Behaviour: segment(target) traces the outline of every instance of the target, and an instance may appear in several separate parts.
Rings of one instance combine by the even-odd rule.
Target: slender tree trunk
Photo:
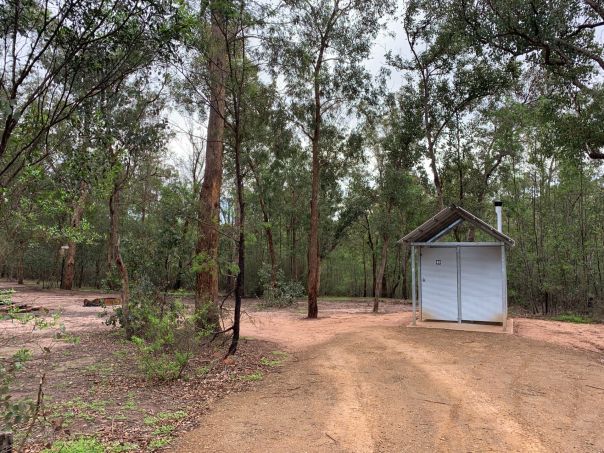
[[[428,156],[430,160],[430,168],[432,172],[434,185],[436,190],[437,202],[439,210],[444,209],[444,199],[442,182],[437,165],[437,159],[435,149],[435,138],[433,135],[432,124],[432,120],[430,116],[430,108],[431,104],[430,91],[430,78],[429,71],[423,67],[421,72],[423,89],[423,120],[426,137]]]
[[[100,289],[100,260],[98,257],[95,262],[95,280],[94,287],[98,289],[99,287]]]
[[[298,281],[299,279],[299,272],[297,254],[297,242],[296,227],[296,223],[292,221],[292,276],[293,280]]]
[[[377,271],[376,266],[376,262],[375,247],[371,233],[369,228],[369,224],[368,219],[366,219],[368,228],[368,243],[371,253],[372,275],[372,296],[375,297],[376,291]]]
[[[274,289],[277,284],[277,270],[276,255],[274,245],[272,229],[271,225],[269,224],[269,220],[268,216],[266,212],[263,207],[263,216],[265,224],[265,230],[267,241],[269,256],[271,267],[271,284]]]
[[[25,247],[26,245],[24,241],[20,241],[19,244],[18,251],[17,274],[17,283],[21,285],[24,284],[24,261]]]
[[[318,230],[319,218],[319,210],[318,206],[319,198],[320,170],[319,157],[318,130],[318,124],[315,134],[315,138],[312,144],[312,173],[311,192],[310,215],[310,233],[309,238],[308,261],[309,266],[308,273],[308,318],[314,319],[318,317],[318,302],[317,302],[319,287],[319,234]]]
[[[82,259],[80,262],[79,278],[78,279],[77,287],[80,289],[82,288],[84,276],[84,262]]]
[[[362,247],[363,263],[363,297],[367,297],[367,281],[366,260],[365,245],[363,241]]]
[[[125,335],[127,339],[131,339],[133,333],[132,331],[132,327],[129,321],[129,277],[127,269],[123,261],[121,254],[119,243],[118,244],[115,254],[116,261],[115,262],[122,281],[121,295],[122,303],[122,311],[125,322]]]
[[[110,228],[110,242],[109,246],[110,250],[109,255],[113,258],[113,263],[109,263],[110,265],[115,264],[121,279],[121,288],[122,310],[124,322],[125,335],[127,339],[131,338],[133,334],[129,320],[129,275],[121,254],[119,234],[119,208],[121,188],[116,182],[109,200]]]
[[[119,200],[119,191],[118,193],[114,187],[114,191],[111,194],[109,200],[109,236],[108,241],[107,260],[108,268],[111,269],[115,262],[115,245],[117,242],[118,227],[117,222],[117,215],[116,211],[118,208]]]
[[[235,213],[233,227],[233,237],[238,237],[240,228],[239,226],[240,222],[240,216],[238,203],[235,207]],[[231,262],[235,263],[238,262],[239,247],[237,239],[232,243],[231,258]],[[237,275],[230,274],[228,278],[229,286],[230,290],[234,295],[237,288]]]
[[[405,246],[404,259],[402,265],[402,292],[401,297],[404,301],[409,299],[409,292],[408,271],[408,267],[409,263],[408,262],[410,253]]]
[[[379,300],[381,296],[383,284],[385,270],[387,259],[389,240],[389,236],[385,235],[383,239],[382,247],[380,264],[376,280],[376,284],[374,297],[373,312],[377,313],[379,309]]]
[[[243,177],[241,167],[241,150],[240,139],[236,137],[235,152],[236,181],[237,191],[239,225],[238,250],[238,265],[239,269],[236,280],[235,295],[235,307],[233,323],[233,334],[231,344],[229,348],[228,354],[235,354],[237,348],[240,335],[240,329],[241,307],[244,290],[245,262],[245,206],[243,181]]]
[[[212,12],[212,23],[210,53],[208,65],[210,96],[210,108],[207,132],[206,156],[203,181],[199,199],[199,224],[196,254],[199,268],[196,275],[196,287],[195,308],[197,313],[205,313],[204,319],[199,319],[199,328],[219,325],[218,286],[218,278],[219,274],[218,261],[220,214],[220,195],[222,182],[223,162],[223,140],[225,124],[225,82],[226,46],[222,29],[224,22],[218,0],[213,0],[210,5]]]
[[[271,269],[271,286],[275,289],[277,282],[277,267],[272,228],[268,211],[264,197],[264,193],[261,186],[259,177],[254,166],[250,165],[254,176],[258,193],[258,197],[263,216],[264,228],[266,236]]]
[[[322,58],[324,47],[321,47],[320,53],[315,67],[314,84],[314,133],[312,137],[312,166],[311,189],[310,216],[310,227],[308,253],[308,318],[313,319],[318,317],[318,299],[320,273],[319,256],[319,201],[320,179],[320,143],[322,119],[319,75],[321,70]]]
[[[179,290],[182,286],[183,268],[184,264],[183,260],[182,253],[179,253],[178,262],[177,273],[173,287],[174,290]],[[186,243],[187,236],[189,227],[189,222],[188,218],[184,221],[181,237],[181,242],[182,244]]]
[[[62,284],[61,289],[70,290],[73,288],[75,273],[76,241],[71,238],[68,242],[68,248],[66,252],[64,274],[62,280]],[[80,181],[79,195],[73,206],[73,212],[70,225],[73,230],[77,230],[81,223],[88,191],[88,186],[84,181]]]

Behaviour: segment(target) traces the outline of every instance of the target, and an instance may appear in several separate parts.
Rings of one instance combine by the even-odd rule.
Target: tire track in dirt
[[[504,451],[547,452],[539,438],[525,428],[516,420],[510,416],[510,409],[493,400],[486,391],[478,389],[467,377],[468,373],[457,366],[455,359],[440,350],[437,355],[422,348],[416,344],[414,348],[405,347],[399,342],[385,335],[374,340],[379,341],[386,347],[403,355],[405,359],[424,372],[433,385],[446,395],[450,409],[446,421],[439,426],[435,436],[439,451],[468,451],[474,449],[492,448],[495,440],[497,449]],[[475,435],[482,431],[490,432],[488,442],[492,445],[484,445],[485,439]]]
[[[364,453],[373,451],[373,439],[369,429],[363,392],[355,376],[358,372],[358,358],[337,349],[328,348],[314,367],[321,370],[324,376],[331,381],[337,394],[336,403],[325,420],[326,434],[346,450]]]
[[[372,326],[330,336],[325,343],[302,350],[284,369],[282,374],[272,375],[250,392],[224,398],[208,416],[204,417],[200,428],[184,435],[171,451],[183,453],[205,451],[230,452],[305,452],[496,451],[529,452],[604,451],[604,435],[601,428],[604,412],[597,388],[604,387],[604,369],[597,356],[510,336],[468,332],[381,327]]]

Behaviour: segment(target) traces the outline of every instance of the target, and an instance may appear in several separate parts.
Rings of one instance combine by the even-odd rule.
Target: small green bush
[[[271,281],[271,267],[264,263],[259,272],[259,276],[263,292],[263,306],[274,308],[282,308],[291,306],[295,304],[297,300],[305,294],[304,287],[300,282],[286,280],[282,270],[277,270],[276,281],[274,288]]]
[[[0,289],[0,305],[12,305],[12,295],[14,294],[14,290],[10,289]]]
[[[43,450],[42,453],[105,453],[105,447],[96,438],[78,438],[78,439],[66,441],[58,441],[54,443],[51,448]]]
[[[138,349],[139,365],[149,380],[169,381],[179,379],[183,373],[203,335],[195,331],[195,324],[192,318],[175,318],[167,316],[160,318],[152,315],[149,319],[149,330],[141,336],[135,336],[132,340]]]
[[[142,278],[139,282],[133,286],[130,298],[128,320],[133,334],[132,341],[138,349],[138,362],[141,369],[149,380],[169,381],[181,378],[186,367],[203,337],[211,332],[199,332],[196,328],[196,316],[187,316],[185,307],[179,300],[166,300],[146,278]],[[107,324],[124,326],[126,321],[124,311],[120,308],[107,320]]]

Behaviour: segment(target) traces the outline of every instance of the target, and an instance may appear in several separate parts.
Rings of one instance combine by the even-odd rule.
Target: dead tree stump
[[[12,450],[13,442],[13,434],[9,432],[0,432],[0,453],[12,453],[13,449]]]

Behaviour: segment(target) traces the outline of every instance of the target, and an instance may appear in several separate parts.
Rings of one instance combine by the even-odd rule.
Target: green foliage
[[[263,365],[271,367],[279,366],[282,364],[282,360],[278,359],[270,359],[266,357],[262,357],[259,362]]]
[[[170,424],[165,424],[167,425],[162,425],[155,429],[152,433],[152,435],[157,435],[161,436],[170,434],[174,431],[175,427],[174,425]]]
[[[251,382],[255,382],[260,381],[263,379],[263,375],[260,371],[256,371],[256,372],[241,376],[241,379],[245,381]]]
[[[304,288],[302,284],[296,281],[286,280],[282,270],[277,271],[276,285],[273,287],[271,279],[271,266],[264,264],[259,272],[259,276],[263,289],[263,306],[279,308],[291,306],[295,304],[297,300],[304,295]]]
[[[31,359],[32,353],[27,349],[21,349],[6,360],[0,360],[0,409],[2,409],[2,419],[0,419],[0,429],[11,430],[14,425],[28,421],[33,414],[35,402],[28,398],[21,399],[14,401],[11,395],[11,386],[15,381],[17,373],[25,368],[25,364]]]
[[[11,305],[12,303],[12,295],[14,294],[14,290],[8,289],[0,289],[0,306],[3,305]]]
[[[187,416],[187,413],[184,411],[176,411],[174,412],[161,412],[157,414],[152,416],[148,416],[144,418],[144,422],[146,425],[153,426],[166,421],[175,421],[180,420]]]
[[[589,324],[594,322],[592,318],[577,314],[561,314],[552,317],[551,319],[555,321],[567,322],[571,323],[584,324]]]
[[[121,453],[133,451],[138,451],[140,448],[138,444],[130,442],[113,442],[108,449],[108,453]]]
[[[50,448],[42,450],[42,453],[104,453],[107,451],[105,447],[101,442],[94,438],[88,438],[82,437],[74,440],[60,441],[55,441]],[[109,450],[113,452],[118,450]],[[124,452],[128,450],[120,450]]]
[[[170,300],[158,293],[156,288],[145,278],[141,278],[132,289],[128,313],[128,317],[133,334],[132,341],[137,347],[139,366],[149,380],[167,381],[179,379],[201,341],[209,332],[197,332],[196,325],[197,315],[191,316],[187,315],[185,306],[178,300]],[[120,307],[106,320],[107,324],[124,326],[125,318],[124,310]]]
[[[166,446],[170,443],[170,439],[164,438],[157,438],[159,439],[154,439],[149,443],[149,447],[152,449],[158,449]]]

